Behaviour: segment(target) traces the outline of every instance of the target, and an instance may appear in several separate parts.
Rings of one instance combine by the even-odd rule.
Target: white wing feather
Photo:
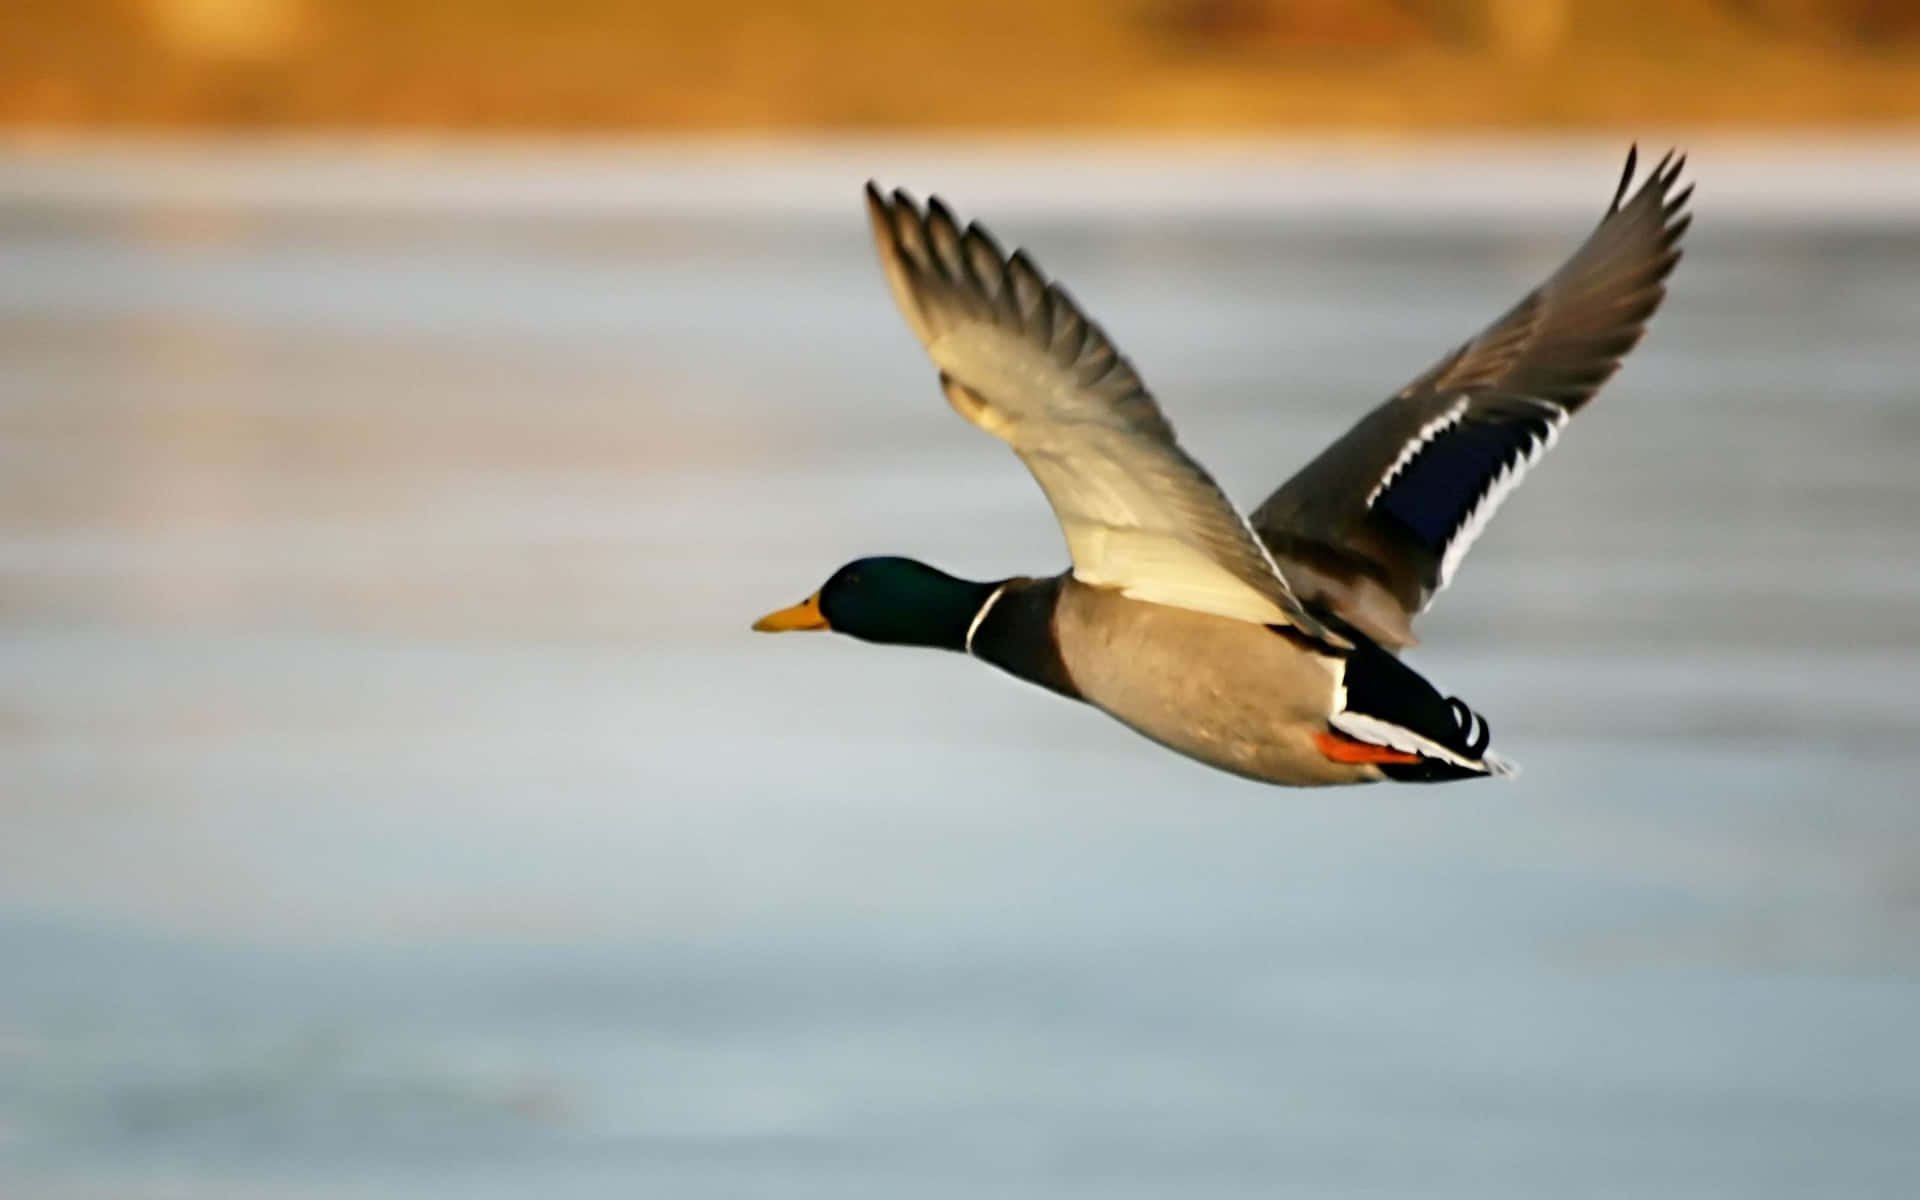
[[[903,192],[884,197],[870,185],[868,195],[880,255],[896,300],[939,371],[949,402],[969,420],[1008,443],[1033,473],[1063,527],[1076,579],[1142,600],[1263,624],[1290,624],[1316,637],[1332,637],[1301,608],[1268,551],[1210,476],[1179,447],[1170,426],[1130,364],[1060,288],[1045,281],[1022,252],[1007,258],[977,224],[962,233],[936,198],[924,212]]]

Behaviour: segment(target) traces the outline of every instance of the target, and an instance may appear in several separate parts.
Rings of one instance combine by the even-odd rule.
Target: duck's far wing
[[[870,183],[866,192],[879,255],[894,297],[939,372],[943,389],[954,409],[1013,448],[1040,484],[1063,530],[1077,579],[1142,600],[1265,624],[1287,624],[1317,638],[1333,637],[1301,607],[1265,546],[1204,469],[1181,451],[1172,429],[1129,362],[1058,286],[1049,282],[1022,251],[1008,257],[977,223],[962,230],[937,197],[922,207],[903,190],[884,195]]]
[[[1324,606],[1389,646],[1413,645],[1411,621],[1444,586],[1497,507],[1638,342],[1665,293],[1665,281],[1681,254],[1677,244],[1690,221],[1685,205],[1693,189],[1676,190],[1685,159],[1667,155],[1626,203],[1637,156],[1631,151],[1619,187],[1600,225],[1558,270],[1502,317],[1366,415],[1262,504],[1251,520],[1304,599]]]

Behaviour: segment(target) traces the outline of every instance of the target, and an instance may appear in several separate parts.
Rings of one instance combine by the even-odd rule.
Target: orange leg
[[[1395,764],[1412,764],[1421,761],[1417,755],[1357,740],[1333,731],[1315,733],[1314,739],[1322,753],[1332,761],[1348,764],[1380,763]]]

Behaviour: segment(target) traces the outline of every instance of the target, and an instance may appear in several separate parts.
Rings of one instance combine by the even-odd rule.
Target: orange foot
[[[1404,752],[1354,739],[1333,731],[1315,733],[1314,739],[1322,753],[1332,761],[1348,764],[1378,763],[1383,764],[1413,764],[1421,761],[1418,755]]]

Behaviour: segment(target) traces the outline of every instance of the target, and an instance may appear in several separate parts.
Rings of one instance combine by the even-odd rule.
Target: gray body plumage
[[[1136,731],[1189,757],[1246,777],[1277,784],[1318,785],[1374,781],[1383,777],[1377,765],[1333,762],[1323,753],[1312,735],[1325,729],[1327,714],[1338,709],[1344,661],[1266,627],[1204,613],[1136,601],[1111,590],[1086,586],[1068,578],[1060,592],[1053,623],[1061,658],[1083,698]]]

